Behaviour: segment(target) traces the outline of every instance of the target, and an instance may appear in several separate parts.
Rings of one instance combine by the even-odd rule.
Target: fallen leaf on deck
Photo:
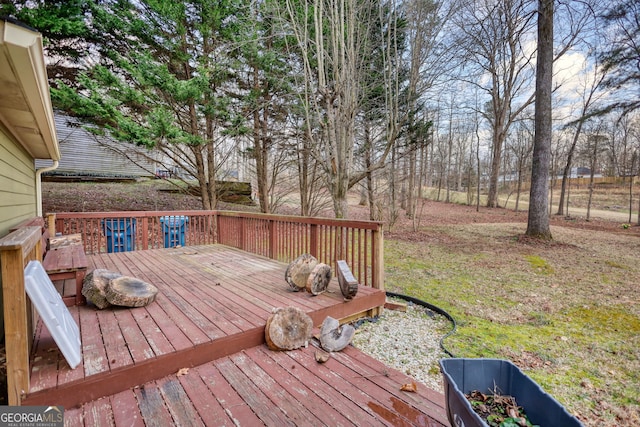
[[[413,382],[409,384],[403,384],[401,387],[401,391],[416,392],[417,392],[417,384],[414,382]]]
[[[320,350],[316,350],[315,354],[315,358],[318,363],[324,363],[328,361],[330,357],[330,353]]]
[[[177,373],[176,375],[179,377],[179,376],[183,376],[188,374],[189,370],[189,368],[180,368]]]

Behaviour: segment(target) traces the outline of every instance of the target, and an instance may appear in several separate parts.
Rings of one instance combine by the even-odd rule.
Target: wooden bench
[[[62,295],[64,303],[68,306],[84,304],[86,301],[81,292],[84,278],[86,274],[88,263],[82,243],[82,239],[80,234],[76,234],[65,236],[51,236],[49,230],[45,225],[44,219],[40,217],[36,217],[25,221],[11,230],[17,230],[24,227],[31,226],[37,226],[42,228],[42,236],[41,253],[43,266],[52,281],[71,279],[75,279],[75,295]],[[64,285],[61,291],[64,292]]]

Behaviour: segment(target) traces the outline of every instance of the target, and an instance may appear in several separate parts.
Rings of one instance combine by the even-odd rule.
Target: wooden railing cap
[[[12,232],[6,236],[0,239],[0,251],[5,251],[21,249],[26,253],[33,249],[41,238],[42,228],[37,226],[27,226]]]

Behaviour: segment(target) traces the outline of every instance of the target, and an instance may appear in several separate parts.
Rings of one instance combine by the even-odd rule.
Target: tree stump
[[[312,295],[316,296],[326,291],[328,287],[329,283],[331,279],[331,267],[328,265],[322,263],[318,263],[314,268],[307,278],[306,288]]]
[[[296,292],[305,289],[307,281],[309,275],[318,263],[318,260],[310,254],[303,254],[290,263],[285,272],[285,279],[292,290]]]
[[[268,347],[273,350],[293,350],[307,345],[312,333],[313,323],[312,319],[300,309],[293,307],[279,308],[268,318],[265,329],[265,339]]]
[[[355,329],[353,326],[346,324],[341,326],[338,320],[337,320],[329,316],[323,321],[320,332],[320,343],[322,348],[327,351],[332,352],[340,351],[346,347],[351,341],[355,333]]]
[[[353,298],[357,293],[358,287],[358,282],[353,275],[347,263],[343,260],[339,260],[337,263],[338,267],[337,276],[341,291],[345,299],[349,300]]]
[[[126,276],[122,276],[111,280],[106,291],[106,298],[112,305],[116,305],[130,307],[140,307],[145,306],[154,301],[158,290],[156,287],[137,278]]]
[[[86,275],[83,282],[82,295],[90,302],[94,304],[97,308],[102,309],[109,307],[111,304],[106,297],[106,291],[111,281],[112,280],[122,276],[120,273],[115,272],[104,269],[96,269]]]

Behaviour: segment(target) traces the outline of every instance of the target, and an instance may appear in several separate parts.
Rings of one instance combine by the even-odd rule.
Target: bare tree
[[[515,210],[518,211],[523,182],[526,172],[530,166],[529,162],[533,146],[533,132],[529,125],[530,120],[523,120],[518,122],[515,132],[515,138],[507,145],[514,157],[514,167],[516,175],[516,195]]]
[[[436,42],[450,12],[442,8],[442,3],[431,0],[415,0],[405,3],[395,1],[317,0],[310,2],[283,0],[283,31],[291,34],[296,43],[294,48],[302,64],[299,82],[301,89],[300,96],[315,160],[322,169],[334,206],[336,217],[347,217],[347,191],[364,179],[373,183],[370,173],[385,167],[393,148],[420,108],[418,101],[431,82],[440,75],[437,71],[442,67],[426,67],[427,60],[438,66],[437,58],[444,56],[442,45]],[[357,133],[356,120],[370,91],[379,91],[377,97],[380,114],[369,117],[368,131]],[[372,138],[375,127],[385,130],[379,139]],[[367,155],[366,161],[357,161],[354,156],[359,153]],[[358,134],[371,137],[358,145]],[[398,159],[412,151],[396,152]],[[406,54],[406,44],[411,44],[412,53]],[[409,8],[413,17],[407,19]]]
[[[459,44],[464,60],[477,66],[467,78],[468,82],[477,87],[489,97],[489,102],[483,114],[490,124],[492,161],[490,173],[487,206],[494,207],[498,206],[498,182],[504,142],[510,127],[516,118],[533,100],[533,94],[528,90],[534,75],[533,59],[536,52],[525,48],[530,39],[535,22],[535,11],[528,0],[482,0],[475,2],[470,2],[455,19],[460,32]],[[515,100],[524,96],[524,100],[517,102]]]
[[[369,25],[372,10],[370,2],[358,2],[354,0],[315,0],[311,2],[298,2],[287,0],[283,3],[284,30],[294,36],[296,43],[295,49],[299,55],[302,65],[299,83],[302,88],[300,99],[307,128],[306,138],[311,142],[312,155],[323,170],[332,198],[336,217],[347,217],[347,191],[350,187],[352,174],[355,131],[355,119],[362,86],[364,53],[369,41]],[[318,125],[321,132],[315,133],[314,125]]]
[[[590,217],[593,195],[595,187],[594,183],[594,179],[599,157],[606,148],[602,145],[608,138],[606,135],[602,134],[603,125],[601,121],[598,121],[593,129],[587,137],[587,143],[585,149],[585,156],[589,162],[590,174],[588,188],[589,189],[586,216],[586,220],[589,221]]]
[[[553,32],[554,0],[539,0],[538,13],[538,51],[536,69],[535,126],[531,184],[528,220],[526,235],[542,239],[551,240],[552,236],[549,224],[548,195],[549,179],[549,168],[551,157],[552,117],[551,103],[554,53],[553,44]]]
[[[579,118],[575,123],[575,130],[571,144],[569,146],[565,166],[563,171],[561,189],[558,205],[557,215],[564,215],[564,206],[565,196],[568,181],[573,162],[573,158],[585,120],[589,119],[593,105],[599,98],[597,93],[604,81],[605,75],[596,63],[593,68],[593,75],[584,84],[582,94],[582,104]]]

